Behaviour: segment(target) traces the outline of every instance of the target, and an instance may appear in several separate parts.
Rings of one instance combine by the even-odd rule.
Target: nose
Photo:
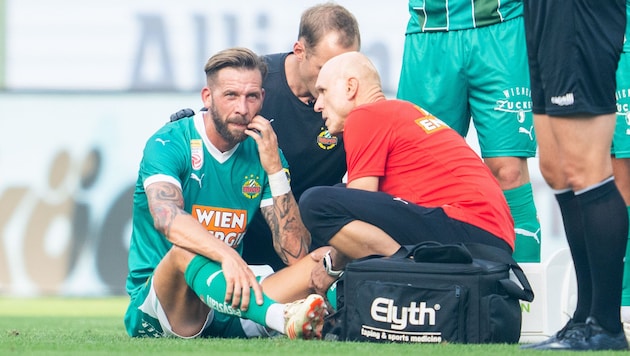
[[[241,115],[245,116],[249,113],[249,108],[247,104],[247,97],[242,97],[235,101],[234,108],[235,113]]]
[[[314,111],[317,112],[322,112],[324,107],[322,97],[324,96],[320,94],[317,98],[314,105]]]

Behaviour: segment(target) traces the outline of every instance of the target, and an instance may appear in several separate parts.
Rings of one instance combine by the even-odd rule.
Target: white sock
[[[285,333],[285,323],[284,314],[285,304],[277,303],[273,303],[268,309],[265,318],[266,326],[283,334]]]

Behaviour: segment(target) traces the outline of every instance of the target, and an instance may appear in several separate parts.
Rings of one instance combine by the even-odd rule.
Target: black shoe
[[[557,337],[554,341],[540,345],[536,344],[528,349],[541,350],[563,350],[586,351],[609,350],[627,350],[628,346],[623,329],[616,333],[611,333],[603,329],[593,316],[586,319],[586,323],[579,327],[574,327],[562,335],[562,337]]]
[[[556,333],[545,340],[537,343],[523,345],[519,348],[524,349],[539,349],[544,346],[549,344],[556,343],[564,338],[568,333],[579,332],[585,327],[585,323],[580,323],[576,322],[572,319],[569,319],[568,323]]]

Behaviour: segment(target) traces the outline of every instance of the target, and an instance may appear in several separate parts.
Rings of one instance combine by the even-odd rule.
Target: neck
[[[372,89],[367,91],[362,95],[360,100],[359,101],[363,103],[371,103],[387,99],[385,95],[382,91],[380,87],[375,87]]]
[[[306,104],[312,105],[315,101],[315,99],[311,94],[306,85],[300,80],[299,71],[299,62],[294,54],[289,54],[285,61],[285,75],[287,79],[287,83],[289,87],[292,92],[298,99]]]

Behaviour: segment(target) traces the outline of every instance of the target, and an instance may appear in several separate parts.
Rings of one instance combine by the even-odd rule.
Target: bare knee
[[[506,190],[519,187],[529,182],[529,176],[526,158],[512,157],[497,157],[495,158],[489,158],[485,159],[485,163],[491,171],[493,175],[497,180],[502,190]]]

